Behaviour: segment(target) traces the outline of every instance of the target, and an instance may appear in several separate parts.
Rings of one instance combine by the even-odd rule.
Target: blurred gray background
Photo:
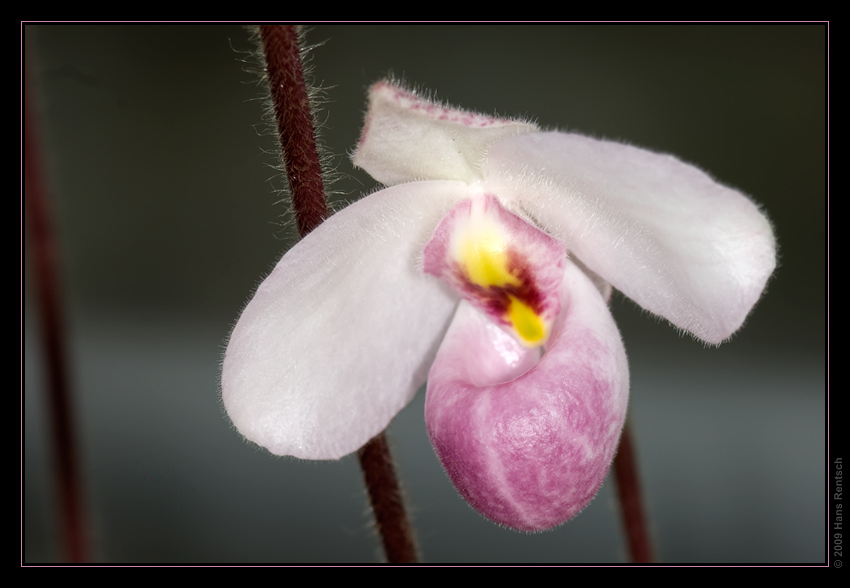
[[[271,137],[264,133],[263,104],[249,32],[239,26],[25,26],[24,43],[38,119],[62,260],[62,280],[87,503],[99,562],[377,562],[381,558],[355,457],[321,463],[274,457],[241,440],[222,411],[217,387],[224,339],[254,287],[295,239],[281,196]],[[774,223],[780,247],[780,267],[743,331],[717,350],[683,337],[620,295],[612,303],[630,358],[632,385],[630,409],[648,512],[659,558],[663,562],[817,562],[825,559],[825,382],[826,28],[821,26],[313,26],[308,33],[315,81],[325,87],[322,136],[339,179],[332,187],[336,201],[352,200],[376,186],[369,176],[353,168],[346,157],[358,138],[368,86],[390,72],[457,105],[483,112],[533,117],[543,126],[605,137],[675,154],[760,201]],[[583,514],[554,531],[529,536],[500,528],[475,513],[457,494],[430,447],[423,421],[423,393],[395,419],[389,431],[425,562],[623,562],[627,556],[611,478]],[[53,562],[60,558],[45,413],[43,358],[30,272],[26,272],[24,327],[24,562]]]

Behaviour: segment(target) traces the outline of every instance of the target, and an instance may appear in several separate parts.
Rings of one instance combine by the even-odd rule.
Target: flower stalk
[[[283,158],[299,233],[302,238],[320,224],[328,215],[320,161],[317,151],[313,118],[302,64],[298,28],[293,25],[261,25],[260,33],[266,64],[266,70]]]
[[[385,434],[381,433],[368,442],[365,446],[358,451],[358,456],[375,517],[376,525],[389,563],[416,563],[418,559],[414,534],[408,520],[401,491]]]
[[[64,330],[64,318],[60,301],[59,272],[59,254],[50,214],[50,206],[39,149],[34,112],[31,99],[26,99],[24,107],[24,168],[26,216],[29,220],[37,299],[42,320],[42,338],[47,366],[49,419],[51,431],[61,526],[59,531],[62,538],[64,560],[70,563],[84,563],[90,561],[90,553],[74,422]]]
[[[318,226],[328,215],[320,161],[317,149],[313,117],[302,64],[299,28],[293,25],[261,25],[260,35],[275,118],[298,231],[302,238]],[[415,542],[412,529],[409,523],[392,459],[384,433],[380,433],[365,445],[358,454],[376,523],[388,561],[392,563],[413,563],[417,561]]]
[[[627,419],[621,435],[618,451],[613,463],[617,489],[629,551],[630,560],[634,563],[654,563],[652,544],[649,536],[640,488],[630,425]]]

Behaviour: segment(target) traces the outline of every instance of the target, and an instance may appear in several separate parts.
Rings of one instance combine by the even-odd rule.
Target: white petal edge
[[[485,168],[486,187],[504,199],[517,201],[541,226],[566,244],[570,254],[648,311],[661,316],[707,343],[720,344],[737,330],[759,298],[776,264],[776,247],[771,225],[759,208],[743,194],[718,183],[697,168],[668,155],[659,154],[623,144],[563,133],[542,133],[509,138],[492,147]]]
[[[538,131],[537,127],[524,121],[499,119],[437,104],[387,81],[382,81],[373,85],[369,94],[369,107],[361,138],[352,159],[355,166],[362,168],[378,181],[386,185],[419,180],[456,180],[473,182],[481,180],[481,169],[490,146],[499,140],[518,134]]]
[[[469,186],[458,182],[421,182],[397,186],[370,195],[334,215],[294,246],[281,260],[257,290],[231,333],[222,366],[222,396],[225,408],[237,429],[248,439],[276,454],[311,459],[337,459],[356,450],[385,428],[391,419],[410,401],[424,381],[458,300],[441,281],[421,273],[421,252],[442,216],[459,200],[468,196]]]

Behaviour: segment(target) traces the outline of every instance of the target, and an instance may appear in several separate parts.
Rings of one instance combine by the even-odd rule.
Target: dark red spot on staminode
[[[528,262],[525,257],[513,250],[509,250],[507,254],[507,264],[509,273],[517,279],[519,285],[489,286],[481,286],[473,282],[462,265],[456,262],[452,263],[452,271],[457,282],[465,293],[479,304],[490,314],[497,317],[505,324],[503,317],[507,314],[511,297],[516,298],[531,308],[538,316],[542,314],[544,303],[544,297],[536,283]]]

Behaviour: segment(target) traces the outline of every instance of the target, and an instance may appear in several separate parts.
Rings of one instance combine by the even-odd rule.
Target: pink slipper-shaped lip
[[[522,531],[540,531],[562,524],[586,506],[602,484],[613,459],[625,417],[628,399],[628,368],[622,341],[602,295],[580,269],[568,261],[564,277],[562,311],[557,320],[552,341],[541,358],[539,349],[526,349],[467,302],[461,303],[430,372],[425,409],[426,424],[434,447],[444,467],[460,493],[477,511],[496,522]]]

